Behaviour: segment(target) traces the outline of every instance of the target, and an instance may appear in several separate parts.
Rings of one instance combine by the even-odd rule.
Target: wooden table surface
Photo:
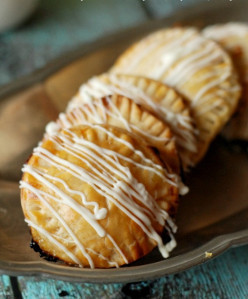
[[[180,7],[184,7],[185,11],[197,0],[144,0],[84,0],[56,1],[42,0],[36,12],[26,23],[17,29],[0,35],[0,86],[8,83],[15,79],[43,66],[50,60],[80,44],[89,42],[108,34],[140,24],[148,19],[164,17]],[[72,283],[56,280],[48,280],[35,277],[10,277],[6,275],[0,276],[0,298],[142,298],[248,298],[248,245],[231,249],[220,256],[202,265],[181,273],[167,276],[160,279],[129,284],[107,284]]]

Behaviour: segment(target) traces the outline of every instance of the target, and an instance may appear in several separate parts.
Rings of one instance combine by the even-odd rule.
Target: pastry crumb
[[[211,258],[213,255],[213,253],[209,252],[205,252],[205,258]]]

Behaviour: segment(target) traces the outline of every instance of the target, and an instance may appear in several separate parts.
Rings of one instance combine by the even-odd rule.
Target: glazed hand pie
[[[72,110],[66,113],[61,113],[56,123],[51,123],[46,127],[46,132],[50,135],[62,128],[69,128],[73,126],[84,124],[108,124],[125,129],[130,132],[138,135],[150,145],[158,150],[162,159],[166,163],[178,174],[180,173],[180,164],[174,139],[170,129],[167,125],[150,113],[145,110],[130,99],[126,97],[116,94],[102,98],[97,98],[92,101],[88,99],[87,101],[82,99],[80,104],[75,106]]]
[[[160,82],[143,77],[128,75],[102,74],[101,76],[92,78],[86,83],[81,86],[78,94],[68,103],[67,111],[70,111],[74,108],[79,106],[83,103],[91,102],[101,97],[115,94],[116,93],[129,98],[159,118],[164,122],[170,126],[172,132],[176,139],[176,142],[181,159],[185,170],[189,166],[193,166],[190,156],[197,151],[196,131],[188,108],[180,96],[171,88]]]
[[[232,58],[238,72],[241,83],[243,88],[242,93],[241,99],[237,110],[234,116],[224,129],[222,133],[229,139],[241,139],[248,140],[248,25],[240,23],[226,23],[228,24],[215,25],[207,27],[203,31],[204,36],[208,38],[212,39],[216,41],[228,51]]]
[[[187,101],[199,132],[198,137],[198,151],[191,156],[192,164],[196,164],[204,155],[214,137],[219,133],[236,108],[240,94],[240,89],[232,62],[228,54],[218,45],[214,42],[205,38],[195,28],[173,28],[171,29],[166,29],[153,33],[139,41],[124,52],[112,67],[111,72],[139,75],[159,80],[175,88]]]
[[[43,251],[70,264],[94,268],[99,267],[104,268],[115,267],[132,262],[145,255],[157,245],[164,258],[175,247],[175,241],[172,235],[176,228],[169,215],[176,210],[178,198],[178,189],[175,178],[162,165],[155,153],[139,138],[123,130],[108,126],[90,125],[72,127],[61,131],[51,136],[47,136],[34,151],[28,162],[23,168],[23,177],[20,184],[21,190],[21,201],[26,221],[30,227],[33,239]],[[164,227],[172,240],[164,245],[161,236]]]

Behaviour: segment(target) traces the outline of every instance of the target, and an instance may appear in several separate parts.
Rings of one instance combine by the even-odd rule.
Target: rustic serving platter
[[[169,259],[163,260],[156,249],[144,258],[129,266],[116,269],[103,270],[99,269],[84,269],[67,266],[61,263],[52,263],[40,258],[38,254],[29,248],[31,237],[27,226],[24,222],[21,209],[18,182],[21,177],[21,168],[31,153],[33,148],[42,137],[46,123],[56,118],[59,112],[64,110],[67,103],[77,90],[80,84],[92,76],[107,71],[119,54],[131,43],[150,32],[157,29],[178,23],[182,24],[202,26],[215,23],[231,21],[248,21],[246,14],[248,7],[248,1],[231,2],[227,1],[208,2],[203,5],[198,5],[187,11],[183,10],[163,20],[149,22],[140,26],[108,37],[89,45],[83,45],[64,56],[52,62],[44,68],[33,74],[4,87],[0,91],[0,273],[12,275],[37,275],[71,281],[104,282],[126,282],[150,279],[184,270],[211,259],[206,252],[212,253],[212,258],[216,256],[232,246],[248,243],[248,154],[244,146],[236,143],[230,144],[219,137],[212,145],[205,159],[186,177],[186,181],[191,191],[186,197],[182,198],[177,218],[178,230],[177,237],[178,245]]]

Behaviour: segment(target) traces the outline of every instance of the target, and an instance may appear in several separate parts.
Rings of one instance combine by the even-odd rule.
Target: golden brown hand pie
[[[196,164],[204,155],[212,140],[222,128],[234,111],[237,105],[240,94],[240,89],[231,59],[227,53],[216,43],[203,37],[195,28],[173,28],[161,30],[151,34],[139,41],[124,52],[116,62],[111,71],[114,73],[122,73],[146,76],[163,82],[175,88],[187,101],[199,132],[198,139],[198,149],[197,153],[191,156],[192,164]]]
[[[230,139],[241,139],[248,140],[248,25],[241,23],[225,23],[227,24],[222,24],[210,26],[204,29],[203,33],[205,37],[210,38],[216,41],[228,51],[232,58],[239,75],[240,81],[243,87],[241,99],[236,112],[234,116],[224,129],[223,132],[224,136]]]
[[[178,190],[174,177],[163,168],[161,162],[152,150],[136,136],[135,137],[126,131],[109,126],[92,125],[90,126],[79,126],[63,130],[52,136],[48,137],[35,149],[29,161],[23,168],[24,173],[21,183],[21,201],[26,220],[31,229],[33,239],[43,251],[68,263],[81,266],[106,268],[115,267],[132,262],[148,253],[157,245],[165,258],[174,247],[175,243],[172,233],[175,227],[169,215],[176,209],[178,198]],[[171,242],[164,245],[161,238],[161,233],[165,227],[171,237]]]
[[[69,112],[60,114],[56,123],[51,123],[48,125],[46,130],[48,134],[52,134],[61,128],[69,128],[73,126],[84,124],[107,124],[122,128],[141,137],[150,145],[158,150],[163,161],[169,165],[173,171],[179,174],[180,172],[180,163],[174,139],[169,126],[164,123],[153,115],[145,110],[130,99],[121,95],[115,94],[102,98],[97,98],[91,101],[87,101],[87,103],[76,106]]]
[[[81,86],[79,92],[69,103],[67,111],[71,110],[75,107],[79,106],[83,103],[91,102],[100,97],[111,95],[117,93],[131,99],[136,103],[140,105],[155,115],[170,126],[172,132],[176,139],[176,143],[185,169],[189,166],[193,166],[190,157],[191,154],[197,151],[195,132],[193,122],[188,109],[181,97],[171,88],[160,82],[143,77],[128,75],[103,74],[101,76],[93,78]]]

